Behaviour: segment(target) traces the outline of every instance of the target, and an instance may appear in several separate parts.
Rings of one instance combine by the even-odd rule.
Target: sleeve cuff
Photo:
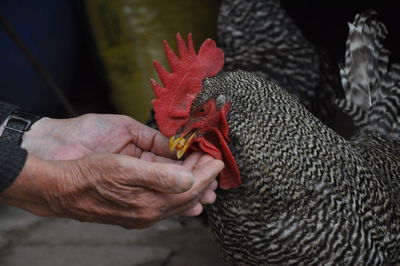
[[[10,144],[0,139],[0,193],[2,192],[10,186],[19,174],[24,166],[27,158],[27,151],[16,145]]]
[[[18,108],[18,106],[6,103],[7,102],[0,101],[0,124],[2,124],[12,112]]]

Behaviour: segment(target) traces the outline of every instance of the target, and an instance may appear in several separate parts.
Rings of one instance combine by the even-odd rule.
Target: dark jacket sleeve
[[[10,186],[22,169],[25,163],[27,156],[27,151],[16,145],[10,144],[0,139],[0,193]],[[19,107],[0,101],[0,124],[2,124],[7,117],[16,109]]]

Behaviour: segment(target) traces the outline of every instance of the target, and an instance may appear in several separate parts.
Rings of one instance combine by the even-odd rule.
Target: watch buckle
[[[12,115],[11,115],[9,119],[9,121],[14,120],[21,121],[25,122],[25,125],[23,129],[22,130],[13,128],[8,126],[5,126],[5,129],[8,129],[13,131],[18,132],[22,134],[28,129],[31,124],[31,121],[18,116]]]

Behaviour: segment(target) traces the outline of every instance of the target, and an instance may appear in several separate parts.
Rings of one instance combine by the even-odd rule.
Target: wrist
[[[42,159],[51,161],[55,160],[76,159],[74,158],[67,157],[68,153],[68,148],[72,146],[67,142],[70,141],[71,135],[65,127],[64,124],[65,124],[64,120],[47,118],[48,117],[43,117],[34,124],[30,130],[24,133],[22,142],[21,147],[26,150],[31,154],[37,156]]]
[[[42,118],[38,120],[31,126],[30,130],[25,132],[22,137],[22,141],[21,146],[29,151],[28,147],[32,145],[35,142],[39,140],[39,138],[47,138],[51,129],[51,124],[54,119],[51,119],[46,117],[42,117]]]

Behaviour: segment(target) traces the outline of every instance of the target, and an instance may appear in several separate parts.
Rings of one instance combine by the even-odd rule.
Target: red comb
[[[222,69],[224,62],[224,55],[222,50],[218,48],[213,40],[209,39],[205,40],[201,46],[197,55],[194,48],[191,34],[188,34],[188,44],[187,46],[179,33],[176,35],[178,47],[179,57],[175,54],[166,41],[163,42],[166,56],[172,72],[168,72],[159,62],[154,61],[154,65],[160,79],[164,87],[152,79],[151,82],[156,98],[152,102],[155,113],[156,120],[161,132],[167,136],[172,136],[188,121],[191,104],[202,88],[202,81],[207,77],[215,76]]]

